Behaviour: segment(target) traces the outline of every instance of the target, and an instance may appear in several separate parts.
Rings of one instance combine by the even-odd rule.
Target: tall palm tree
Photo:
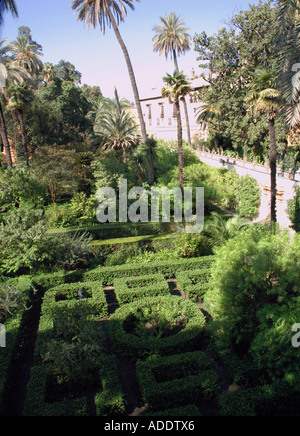
[[[266,114],[268,119],[269,127],[270,151],[271,188],[271,222],[276,224],[277,220],[276,206],[277,184],[276,180],[277,166],[277,149],[275,127],[275,120],[280,110],[281,102],[280,92],[278,89],[278,81],[275,74],[274,69],[261,68],[256,70],[254,74],[253,79],[249,87],[250,91],[246,101],[250,104],[250,109],[259,114]]]
[[[148,182],[150,186],[154,185],[155,180],[154,171],[154,164],[157,157],[157,153],[156,149],[157,145],[157,141],[152,137],[147,140],[147,141],[142,148],[142,152],[144,153],[146,164],[147,164]]]
[[[99,137],[101,146],[106,149],[115,150],[121,152],[123,157],[123,162],[127,163],[127,152],[139,144],[140,138],[137,131],[138,127],[135,122],[130,112],[123,108],[120,113],[117,110],[106,113],[103,117],[96,119],[94,128],[95,134]]]
[[[300,0],[277,0],[279,14],[279,19],[281,24],[282,44],[280,56],[281,60],[280,66],[284,65],[283,71],[281,79],[281,85],[283,97],[283,106],[286,117],[287,124],[292,128],[293,128],[300,123],[300,66],[299,62],[300,42]]]
[[[147,141],[147,135],[145,121],[143,115],[138,89],[132,64],[127,48],[121,36],[119,29],[119,23],[124,21],[127,14],[126,6],[133,10],[134,10],[134,0],[73,0],[72,7],[78,14],[78,20],[82,21],[89,26],[95,28],[98,23],[101,30],[104,34],[107,26],[111,26],[113,29],[123,52],[127,66],[138,114],[141,132],[144,143]]]
[[[43,69],[43,64],[40,58],[43,54],[41,50],[39,45],[34,42],[27,35],[17,36],[16,40],[10,43],[10,51],[12,55],[12,59],[17,66],[22,69],[26,71],[31,78],[32,79],[36,80]]]
[[[1,0],[0,5],[0,25],[3,24],[3,16],[4,12],[9,11],[14,17],[18,17],[18,13],[16,4],[15,0]]]
[[[10,147],[8,139],[7,129],[2,106],[1,101],[0,102],[0,133],[3,146],[6,158],[7,165],[12,168],[12,160]],[[3,39],[0,43],[0,93],[3,94],[7,79],[8,73],[7,75],[7,70],[4,63],[7,58],[7,54],[9,50],[9,46],[3,46],[7,39]]]
[[[177,122],[178,155],[179,161],[179,180],[181,189],[183,189],[183,144],[182,125],[180,105],[180,99],[184,96],[188,95],[191,89],[191,86],[183,72],[180,73],[176,70],[173,75],[167,74],[168,75],[162,79],[166,85],[162,90],[162,96],[168,98],[170,102],[174,105],[174,109],[176,114]]]
[[[153,47],[154,51],[159,53],[160,55],[165,54],[167,60],[169,56],[173,59],[176,71],[179,72],[178,57],[183,54],[183,55],[191,49],[191,37],[188,33],[189,28],[186,28],[183,20],[173,12],[173,13],[168,14],[164,17],[160,17],[161,24],[154,27],[154,30],[156,34],[153,39],[154,44]],[[184,106],[186,120],[188,141],[190,147],[191,145],[191,136],[189,116],[187,105],[185,97],[182,97],[182,101]]]
[[[49,62],[48,62],[44,64],[43,69],[43,75],[45,82],[46,80],[46,85],[52,83],[55,77],[55,68],[53,64]]]
[[[23,82],[22,84],[15,84],[7,89],[7,91],[10,97],[7,104],[7,108],[16,114],[17,119],[20,127],[23,149],[23,153],[25,160],[27,166],[29,166],[29,156],[27,136],[25,124],[24,112],[32,99],[32,94],[27,83]]]

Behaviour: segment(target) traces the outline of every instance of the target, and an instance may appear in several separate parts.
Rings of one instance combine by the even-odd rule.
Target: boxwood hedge
[[[137,367],[137,371],[144,399],[151,409],[155,411],[160,410],[164,407],[169,408],[179,407],[190,404],[197,404],[207,400],[213,399],[218,393],[220,389],[218,382],[218,375],[211,367],[210,363],[205,354],[198,352],[193,352],[174,356],[150,358],[144,362],[138,362]],[[161,381],[163,378],[162,374],[167,375],[166,381]],[[161,374],[158,382],[156,374]]]
[[[142,298],[169,295],[169,287],[167,282],[162,274],[156,274],[154,275],[142,276],[127,278],[119,279],[115,279],[114,284],[115,293],[118,300],[119,304],[130,303]]]
[[[177,273],[176,276],[177,282],[177,286],[180,290],[186,294],[188,298],[194,300],[198,301],[202,299],[209,288],[209,282],[211,275],[211,268],[205,269],[197,269],[190,271],[182,271]]]
[[[141,276],[160,273],[164,275],[164,277],[169,279],[174,278],[179,271],[193,270],[198,269],[207,269],[211,267],[215,259],[214,255],[205,257],[190,259],[184,259],[168,261],[157,261],[157,262],[128,265],[124,265],[113,267],[97,267],[96,269],[83,273],[83,281],[102,281],[105,285],[112,286],[115,279],[120,278]]]
[[[182,351],[190,351],[195,349],[201,347],[206,322],[204,316],[197,306],[197,305],[190,301],[183,301],[181,297],[170,296],[162,297],[146,298],[121,307],[110,317],[109,326],[110,335],[115,351],[119,354],[132,360],[155,354],[167,355],[170,354],[177,354]],[[140,315],[144,316],[146,312],[150,318],[154,316],[158,317],[157,322],[158,324],[164,320],[170,320],[175,316],[185,319],[186,324],[185,327],[175,334],[164,337],[149,335],[147,337],[139,336],[131,332],[128,332],[125,326],[138,319]]]

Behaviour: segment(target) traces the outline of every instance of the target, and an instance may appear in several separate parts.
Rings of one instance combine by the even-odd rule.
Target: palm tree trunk
[[[154,184],[155,179],[154,178],[154,172],[153,161],[150,161],[148,158],[147,161],[147,166],[148,178],[148,182],[150,186],[153,186]]]
[[[191,135],[190,126],[189,117],[187,105],[185,97],[181,97],[183,98],[181,99],[184,105],[185,116],[186,120],[187,134],[188,142],[188,144],[191,148],[192,143],[191,139]],[[179,73],[179,68],[176,51],[177,50],[173,50],[173,55],[175,68],[178,73]]]
[[[214,148],[216,153],[218,153],[219,149],[219,141],[217,133],[214,137]]]
[[[114,90],[116,102],[118,114],[120,115],[121,113],[121,109],[119,97],[118,92],[116,87],[115,86]]]
[[[115,20],[110,8],[108,8],[108,15],[118,41],[120,45],[124,55],[128,70],[132,88],[134,96],[138,114],[140,125],[142,137],[145,145],[147,140],[147,136],[146,127],[143,115],[138,89],[133,69],[129,54],[126,46],[122,38]]]
[[[11,155],[6,126],[6,124],[2,108],[1,103],[0,106],[0,130],[1,138],[5,152],[6,160],[8,167],[12,167],[12,160]]]
[[[277,220],[276,206],[277,186],[276,174],[277,172],[277,149],[276,145],[275,126],[275,119],[270,117],[269,121],[269,125],[270,147],[270,159],[271,181],[271,222],[276,224]]]
[[[174,102],[176,112],[177,122],[177,126],[178,146],[178,154],[179,174],[179,179],[180,187],[183,191],[183,142],[181,114],[179,99]]]
[[[29,166],[29,156],[28,149],[27,136],[25,127],[24,116],[23,111],[20,109],[17,110],[17,115],[20,127],[22,141],[24,158],[25,158],[26,165]]]
[[[181,97],[183,98],[181,99],[183,103],[184,107],[186,122],[187,133],[188,143],[189,147],[191,147],[192,143],[191,139],[191,135],[190,126],[189,117],[187,103],[185,97]]]

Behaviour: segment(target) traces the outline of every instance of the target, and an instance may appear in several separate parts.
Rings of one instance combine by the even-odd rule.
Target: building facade
[[[140,100],[146,125],[146,129],[149,136],[153,136],[156,139],[162,139],[170,141],[177,140],[177,120],[174,106],[168,99],[161,96],[161,91],[163,87],[163,83],[161,86],[154,87],[144,96]],[[192,92],[185,98],[187,105],[188,114],[191,136],[191,138],[196,137],[202,139],[207,139],[208,134],[206,128],[196,122],[197,116],[196,117],[197,112],[201,106],[198,96],[198,92],[200,88],[207,85],[207,83],[204,79],[192,77],[191,81],[192,87]],[[180,102],[181,114],[183,130],[183,139],[188,142],[187,125],[187,118],[186,116],[183,102]]]

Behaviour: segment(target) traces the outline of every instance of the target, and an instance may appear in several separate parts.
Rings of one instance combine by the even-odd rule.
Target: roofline
[[[158,96],[156,97],[152,97],[144,98],[140,99],[140,102],[144,102],[149,101],[156,100],[164,98],[164,99],[167,98],[162,96]],[[199,90],[203,87],[199,86],[201,87],[196,87],[191,90],[191,92],[194,92]]]

